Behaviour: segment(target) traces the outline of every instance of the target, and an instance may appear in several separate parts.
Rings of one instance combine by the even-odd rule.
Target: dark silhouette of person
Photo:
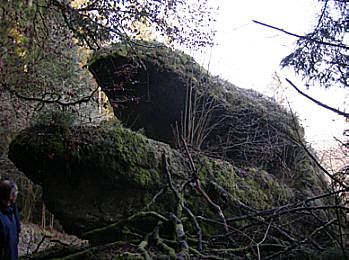
[[[18,248],[19,234],[21,229],[16,202],[18,191],[17,185],[13,182],[8,180],[0,181],[0,260],[18,260]]]

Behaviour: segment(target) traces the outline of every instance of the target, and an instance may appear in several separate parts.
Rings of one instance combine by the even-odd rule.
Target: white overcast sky
[[[196,59],[207,67],[209,58],[209,69],[212,74],[221,76],[237,86],[245,88],[251,88],[266,94],[268,85],[272,83],[272,74],[277,71],[283,80],[286,76],[303,90],[331,106],[345,110],[344,100],[349,96],[347,92],[336,89],[325,90],[314,87],[307,92],[303,81],[290,70],[280,70],[279,64],[282,58],[291,53],[295,46],[296,38],[275,30],[253,23],[252,19],[275,26],[300,35],[307,33],[316,25],[317,19],[321,6],[317,0],[251,0],[247,1],[239,0],[210,0],[211,6],[219,6],[217,21],[216,25],[217,31],[215,38],[216,45]],[[305,98],[296,93],[287,83],[283,81],[283,86],[287,88],[288,98],[294,111],[298,113],[306,130],[306,139],[316,147],[320,147],[334,141],[333,136],[343,139],[342,133],[345,127],[349,128],[343,117],[336,116],[334,113],[313,104]]]

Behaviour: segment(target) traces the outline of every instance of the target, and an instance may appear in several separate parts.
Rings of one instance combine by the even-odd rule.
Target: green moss
[[[152,184],[153,185],[154,183],[152,179],[152,178],[150,170],[146,170],[139,168],[134,167],[136,168],[132,169],[134,168],[130,168],[130,172],[132,176],[132,180],[134,181],[137,186],[143,187],[147,187]],[[157,172],[153,171],[153,175],[157,175]]]
[[[183,80],[187,81],[189,80],[193,83],[199,83],[199,78],[208,82],[209,77],[208,73],[202,66],[198,65],[192,57],[181,51],[171,49],[163,44],[156,42],[141,41],[138,46],[125,45],[122,43],[116,43],[110,46],[100,50],[92,55],[89,60],[88,65],[91,68],[97,62],[114,57],[121,57],[137,63],[140,59],[144,64],[153,64],[155,63],[161,65],[161,69],[177,72]]]
[[[12,145],[12,153],[14,157],[20,157],[22,153],[26,160],[31,160],[33,165],[32,172],[38,171],[42,172],[42,164],[46,167],[56,167],[53,165],[60,165],[53,171],[48,171],[47,174],[64,172],[65,162],[69,159],[70,166],[80,169],[86,173],[98,170],[104,175],[115,180],[123,180],[133,184],[138,187],[149,188],[160,184],[160,178],[154,149],[144,136],[134,133],[127,129],[122,128],[120,124],[116,123],[109,124],[104,122],[97,128],[72,128],[62,133],[59,128],[49,128],[49,132],[41,133],[40,128],[36,127],[30,128],[20,134],[14,141]],[[82,145],[80,140],[84,140],[86,144]],[[66,144],[64,140],[70,140]]]
[[[204,159],[199,162],[203,166],[199,172],[199,177],[203,186],[208,178],[213,178],[236,199],[254,208],[258,208],[262,209],[279,205],[283,203],[287,203],[293,195],[293,193],[291,189],[285,185],[279,183],[276,178],[264,171],[256,168],[249,168],[246,173],[243,169],[239,169],[240,172],[245,172],[243,177],[237,175],[232,165],[224,161],[218,160],[210,160]]]
[[[119,257],[118,258],[118,259],[123,260],[144,260],[144,257],[139,253],[124,252],[122,253],[121,253]]]
[[[258,169],[254,168],[249,168],[248,170],[249,174],[257,174],[258,173]]]
[[[46,140],[45,145],[46,149],[47,147],[47,152],[49,152],[53,153],[57,155],[63,156],[65,151],[64,145],[61,141],[57,140]],[[40,147],[42,147],[41,144]]]
[[[84,168],[92,170],[98,168],[104,175],[116,180],[124,179],[139,187],[148,188],[159,183],[159,175],[155,158],[155,152],[152,146],[146,141],[144,136],[134,133],[127,129],[122,128],[120,125],[111,127],[109,124],[104,123],[96,130],[85,129],[83,135],[94,136],[87,145],[80,147],[79,154],[79,163]]]

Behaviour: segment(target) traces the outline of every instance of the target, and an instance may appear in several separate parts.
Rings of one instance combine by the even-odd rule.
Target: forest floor
[[[75,236],[59,232],[53,229],[48,228],[44,228],[39,225],[30,223],[21,223],[22,227],[22,230],[20,234],[19,244],[18,246],[19,252],[19,256],[23,256],[29,254],[45,250],[58,244],[69,245],[80,245],[87,244],[87,241],[81,240]]]

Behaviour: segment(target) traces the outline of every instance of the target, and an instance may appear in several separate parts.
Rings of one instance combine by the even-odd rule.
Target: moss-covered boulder
[[[168,219],[171,212],[176,214],[177,200],[169,186],[168,172],[174,186],[185,190],[183,194],[187,207],[191,207],[193,214],[219,219],[218,214],[193,187],[187,185],[193,176],[186,157],[166,144],[151,140],[118,125],[107,123],[97,127],[74,127],[67,129],[56,127],[33,127],[21,132],[11,143],[9,157],[28,177],[43,187],[45,203],[60,221],[66,231],[97,243],[104,241],[114,241],[122,235],[122,227],[117,225],[113,232],[102,228],[111,224],[121,223],[138,212],[159,212]],[[255,209],[261,209],[286,203],[294,198],[293,190],[285,185],[279,183],[273,176],[262,170],[252,169],[248,171],[237,170],[227,162],[198,155],[194,160],[199,170],[198,177],[201,184],[212,199],[221,206],[226,217],[232,217],[245,210],[240,206],[244,204]],[[154,224],[154,216],[149,213],[149,226],[142,224],[145,229],[151,229]],[[164,162],[165,158],[168,163],[167,172]]]
[[[307,172],[310,168],[301,163],[304,159],[303,149],[296,143],[299,138],[303,141],[303,131],[294,117],[274,101],[254,91],[239,88],[217,77],[212,76],[204,69],[197,64],[193,58],[179,51],[173,50],[161,44],[152,42],[140,42],[130,45],[116,44],[105,48],[95,53],[89,64],[89,68],[95,77],[99,85],[109,98],[116,116],[122,121],[124,125],[135,130],[143,129],[146,136],[169,144],[173,147],[181,146],[178,136],[183,136],[190,145],[195,149],[226,160],[233,161],[235,165],[240,165],[252,167],[261,167],[270,172],[279,176],[290,173],[295,174]]]

